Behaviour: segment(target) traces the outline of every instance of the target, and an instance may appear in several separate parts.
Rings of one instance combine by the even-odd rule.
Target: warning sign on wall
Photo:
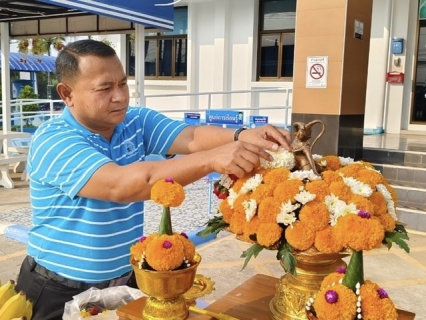
[[[327,86],[328,56],[324,56],[322,57],[307,57],[307,65],[306,84],[306,88],[326,88]]]

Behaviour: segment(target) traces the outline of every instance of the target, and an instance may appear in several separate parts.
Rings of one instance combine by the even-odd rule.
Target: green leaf
[[[354,292],[356,291],[356,287],[357,283],[364,284],[364,279],[363,256],[363,251],[355,251],[352,253],[342,284],[349,288]]]
[[[163,211],[160,222],[158,232],[159,235],[167,234],[168,235],[173,235],[172,223],[171,220],[170,207],[167,207],[163,206]]]
[[[244,264],[242,268],[243,271],[252,257],[256,258],[259,253],[264,249],[264,247],[256,243],[257,244],[254,244],[248,249],[242,253],[241,258],[246,258]]]
[[[291,245],[287,243],[282,243],[278,249],[277,255],[277,259],[282,261],[282,265],[285,271],[289,272],[295,276],[297,274],[296,269],[297,260],[295,258],[293,254],[294,250]]]
[[[384,239],[387,245],[388,249],[390,249],[391,248],[393,243],[397,244],[399,247],[408,253],[410,252],[410,248],[406,242],[406,240],[409,240],[408,234],[403,232],[393,231],[395,232],[386,232],[385,235],[385,239]],[[404,230],[405,232],[405,227]]]
[[[219,232],[223,230],[229,226],[229,224],[224,221],[222,216],[215,216],[215,217],[207,221],[206,226],[206,228],[197,233],[197,236],[204,237],[204,238],[209,236],[209,235],[213,233],[214,234],[214,238],[216,238]]]

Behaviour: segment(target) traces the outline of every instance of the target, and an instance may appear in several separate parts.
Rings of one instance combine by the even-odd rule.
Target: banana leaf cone
[[[354,251],[351,256],[350,261],[347,268],[346,273],[343,279],[343,285],[349,288],[354,292],[356,292],[356,286],[358,282],[361,286],[364,282],[364,278],[363,257],[363,250],[359,251]]]
[[[172,222],[171,220],[170,207],[168,207],[164,206],[159,226],[158,233],[159,237],[161,235],[167,234],[168,235],[173,235]]]

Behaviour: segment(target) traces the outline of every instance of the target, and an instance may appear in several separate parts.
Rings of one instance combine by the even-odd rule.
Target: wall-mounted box
[[[402,38],[398,38],[396,39],[392,39],[391,44],[391,50],[392,54],[402,54],[403,52],[403,48],[404,40]]]

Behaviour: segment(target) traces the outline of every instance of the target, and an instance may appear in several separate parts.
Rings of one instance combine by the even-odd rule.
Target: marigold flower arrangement
[[[236,234],[238,238],[254,244],[241,255],[245,260],[243,269],[252,257],[256,257],[263,248],[277,250],[277,257],[285,270],[295,274],[296,254],[306,253],[313,254],[325,254],[352,253],[348,269],[340,284],[338,280],[333,280],[334,285],[330,288],[325,284],[330,282],[330,278],[324,280],[324,287],[310,303],[318,319],[355,319],[360,313],[362,307],[364,319],[397,319],[392,316],[396,314],[395,307],[389,300],[379,302],[381,295],[371,289],[378,287],[363,279],[362,252],[385,245],[390,249],[394,242],[408,253],[409,247],[405,241],[409,239],[404,226],[397,221],[395,206],[397,199],[396,193],[381,173],[374,169],[371,163],[330,155],[325,156],[313,155],[315,170],[297,170],[294,153],[284,150],[269,153],[276,159],[271,162],[262,159],[259,168],[242,178],[227,175],[223,175],[215,185],[215,194],[222,199],[218,207],[219,214],[208,221],[205,229],[198,234],[204,237],[212,233],[216,235],[222,230],[226,229]],[[366,316],[383,312],[387,317]],[[329,302],[335,299],[340,302]],[[361,306],[356,306],[360,300]]]
[[[190,241],[185,233],[181,233],[173,232],[170,211],[170,207],[177,207],[181,205],[185,198],[184,188],[181,185],[170,178],[158,180],[151,189],[151,200],[163,206],[163,211],[158,232],[145,236],[141,237],[140,241],[130,247],[131,261],[137,263],[140,269],[144,269],[160,271],[170,271],[189,267],[194,264],[195,250],[194,244]]]

